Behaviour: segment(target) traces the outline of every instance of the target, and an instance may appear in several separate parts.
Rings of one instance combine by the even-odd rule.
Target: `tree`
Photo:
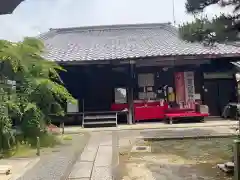
[[[17,122],[20,125],[25,136],[29,136],[33,137],[38,135],[45,130],[46,124],[51,121],[50,114],[61,116],[64,116],[65,110],[66,102],[70,101],[74,102],[74,99],[64,86],[59,75],[59,71],[64,71],[64,69],[55,62],[43,58],[44,46],[41,41],[33,38],[25,38],[22,42],[14,43],[7,41],[0,41],[0,77],[2,84],[7,84],[6,82],[10,80],[16,83],[16,87],[9,85],[0,87],[0,96],[8,97],[1,101],[1,106],[9,109],[9,113],[7,115],[3,113],[0,114],[1,127],[0,134],[6,128],[9,132],[13,121]]]
[[[239,13],[240,7],[240,0],[187,0],[185,6],[188,13],[194,15],[195,19],[193,22],[187,23],[180,25],[179,30],[180,36],[185,40],[192,42],[198,41],[203,42],[209,43],[211,44],[215,42],[224,42],[235,41],[239,39],[238,35],[240,28],[240,23],[239,19],[240,15]],[[222,7],[230,6],[233,7],[233,11],[231,15],[229,14],[222,14],[212,19],[208,19],[207,17],[199,17],[206,7],[211,5],[218,5]]]

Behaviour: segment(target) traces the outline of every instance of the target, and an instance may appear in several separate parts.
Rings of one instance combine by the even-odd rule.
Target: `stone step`
[[[224,172],[229,174],[234,172],[233,171],[233,170],[226,167],[225,164],[218,164],[217,167]]]
[[[231,169],[235,170],[234,169],[234,163],[232,162],[228,162],[224,164],[226,168]]]
[[[0,174],[6,174],[7,175],[11,173],[12,166],[6,165],[0,165]]]
[[[97,120],[106,119],[116,119],[116,115],[88,115],[90,116],[86,116],[85,115],[84,120],[94,120],[99,119]]]
[[[116,124],[116,121],[90,121],[92,122],[87,121],[89,122],[84,122],[84,125],[91,125],[104,124]]]
[[[83,123],[83,127],[88,126],[108,126],[112,125],[117,126],[117,118],[116,114],[114,115],[111,113],[98,113],[96,114],[89,114],[84,116]]]

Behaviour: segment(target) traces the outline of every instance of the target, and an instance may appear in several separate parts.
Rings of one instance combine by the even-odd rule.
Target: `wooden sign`
[[[195,100],[195,92],[194,77],[194,72],[184,72],[184,76],[185,90],[185,102],[191,102]]]

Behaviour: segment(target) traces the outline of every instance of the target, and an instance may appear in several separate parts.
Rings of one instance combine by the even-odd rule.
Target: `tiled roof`
[[[74,28],[58,29],[53,29],[40,37],[44,42],[46,46],[46,52],[45,57],[56,61],[105,60],[135,58],[165,56],[190,55],[224,55],[233,56],[240,55],[240,47],[229,45],[219,44],[213,47],[206,47],[199,43],[191,43],[181,40],[178,36],[177,29],[169,24],[140,24],[136,25],[126,25],[104,26]]]

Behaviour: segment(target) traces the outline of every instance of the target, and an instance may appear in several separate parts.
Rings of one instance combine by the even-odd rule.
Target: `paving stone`
[[[108,140],[108,141],[101,142],[100,145],[101,146],[111,146],[112,144],[112,140]]]
[[[94,165],[95,166],[111,166],[112,162],[112,146],[100,146],[98,150]]]
[[[103,145],[107,145],[111,146],[112,144],[112,135],[108,135],[107,137],[106,135],[102,137],[100,144],[100,146]]]
[[[91,144],[87,146],[86,146],[84,150],[89,151],[94,151],[95,150],[96,151],[98,149],[99,145],[95,145]]]
[[[92,150],[85,149],[82,153],[79,159],[77,160],[80,161],[88,161],[93,162],[95,160],[98,148],[94,148],[96,149],[90,149]]]
[[[99,145],[99,141],[98,143],[93,143],[91,139],[91,143],[90,141],[88,144],[84,149],[84,150],[81,155],[79,159],[77,160],[80,161],[93,161],[95,160]]]
[[[94,167],[93,170],[91,180],[113,180],[112,176],[111,169],[110,167]]]
[[[94,145],[98,146],[102,139],[103,138],[101,134],[96,134],[98,135],[92,135],[92,136],[89,141],[88,145]]]
[[[93,162],[77,162],[74,166],[72,171],[69,177],[69,179],[74,179],[85,178],[89,178],[91,177],[91,173],[93,166]]]

